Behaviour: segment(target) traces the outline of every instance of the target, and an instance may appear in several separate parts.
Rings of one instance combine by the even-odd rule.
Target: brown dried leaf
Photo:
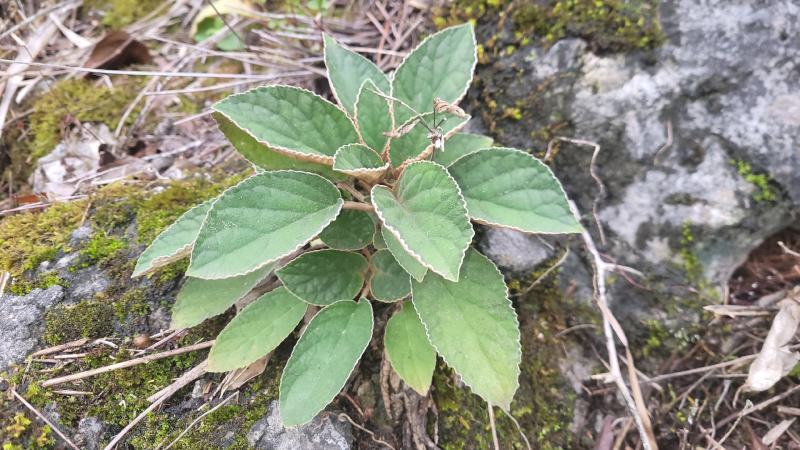
[[[147,64],[152,62],[152,58],[147,47],[125,31],[111,31],[98,42],[95,45],[88,59],[84,65],[85,67],[95,69],[117,69],[134,64]]]

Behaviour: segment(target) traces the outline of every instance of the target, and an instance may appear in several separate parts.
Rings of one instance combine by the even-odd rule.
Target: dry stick
[[[11,391],[12,395],[18,400],[27,408],[31,411],[41,419],[60,437],[72,448],[75,450],[81,450],[62,432],[49,420],[22,397],[12,387]]]
[[[501,409],[512,422],[516,427],[526,446],[527,450],[532,450],[530,443],[527,437],[523,431],[519,423],[516,419],[512,414]]]
[[[166,446],[163,450],[167,450],[177,443],[188,431],[198,423],[205,417],[211,414],[218,409],[223,406],[238,394],[240,392],[236,391],[229,396],[224,399],[212,408],[202,414],[191,422],[177,437]],[[160,445],[155,449],[159,449],[161,447]]]
[[[734,420],[738,420],[737,417],[742,417],[761,410],[772,404],[792,395],[800,389],[800,384],[799,384],[784,392],[771,398],[752,406],[746,408],[740,412],[729,415],[717,423],[717,427],[722,426]]]
[[[350,416],[345,413],[341,413],[337,416],[339,420],[346,420],[356,427],[360,430],[368,434],[375,443],[381,444],[393,450],[396,450],[395,447],[379,438],[376,437],[375,433],[364,427],[355,422]]]
[[[46,46],[58,29],[54,22],[48,20],[45,24],[38,29],[35,35],[31,38],[29,43],[21,45],[15,60],[11,60],[3,59],[2,61],[10,64],[9,68],[5,71],[6,80],[2,96],[0,99],[0,136],[1,138],[7,114],[9,110],[16,91],[23,79],[23,73],[31,65],[36,65],[33,61],[35,58]]]
[[[29,16],[19,23],[4,31],[0,36],[0,40],[4,39],[16,31],[32,22],[38,18],[46,15],[60,9],[65,9],[65,12],[78,7],[81,2],[77,1],[70,1],[45,9],[39,11],[33,15]]]
[[[27,65],[39,67],[44,67],[68,70],[78,72],[117,75],[142,76],[158,76],[177,77],[200,78],[237,79],[270,80],[283,77],[283,74],[268,74],[256,75],[221,73],[183,72],[138,71],[130,70],[91,69],[91,68],[39,62],[29,62]],[[18,62],[0,57],[0,63],[13,64]],[[53,28],[57,29],[54,24]]]
[[[205,373],[205,369],[207,365],[208,360],[206,359],[188,372],[183,375],[170,385],[164,392],[162,396],[157,399],[133,420],[111,440],[104,450],[112,450],[133,427],[151,412],[159,406],[176,392],[190,383],[200,376]]]
[[[131,367],[137,365],[193,351],[204,349],[212,346],[215,341],[213,340],[160,353],[153,354],[138,358],[94,369],[48,380],[42,383],[42,387],[48,387],[93,376],[99,374],[123,368]]]
[[[497,434],[495,418],[493,410],[493,407],[491,403],[487,402],[487,406],[491,431],[492,435],[492,439],[495,450],[500,450],[499,442]]]
[[[606,245],[606,241],[604,229],[598,217],[598,208],[599,202],[605,198],[607,193],[605,185],[597,173],[596,161],[601,148],[598,143],[584,140],[561,137],[556,137],[548,143],[548,147],[544,159],[545,161],[549,161],[551,157],[555,142],[559,141],[571,143],[578,145],[589,146],[594,148],[590,163],[589,169],[590,175],[598,186],[599,193],[595,198],[593,203],[592,210],[593,218],[598,230],[600,237],[601,244]]]
[[[515,296],[520,296],[528,294],[535,287],[559,267],[561,266],[569,255],[570,251],[568,246],[566,248],[562,255],[556,263],[550,267],[524,290]]]
[[[594,270],[595,299],[602,314],[604,332],[606,339],[606,345],[609,356],[610,373],[635,421],[645,450],[654,450],[658,449],[652,429],[652,425],[648,416],[635,375],[635,370],[632,357],[628,351],[628,366],[631,377],[632,388],[637,392],[632,394],[623,377],[620,369],[618,355],[614,338],[615,333],[625,348],[628,349],[627,340],[624,333],[608,307],[606,287],[606,275],[611,266],[602,259],[589,232],[583,230],[581,234],[586,247],[593,259]],[[577,220],[580,216],[574,202],[570,201],[570,207]]]
[[[362,210],[360,211],[373,212],[374,208],[372,205],[365,203],[349,201],[345,201],[343,205],[343,209]]]
[[[30,355],[31,358],[62,352],[62,351],[81,347],[90,342],[92,340],[85,338],[59,345],[40,350]]]

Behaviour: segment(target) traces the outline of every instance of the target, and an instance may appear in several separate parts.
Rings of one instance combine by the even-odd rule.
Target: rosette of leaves
[[[429,389],[438,353],[481,398],[508,411],[518,385],[521,351],[518,321],[502,275],[490,260],[471,247],[474,222],[532,233],[575,233],[582,229],[570,210],[563,188],[546,165],[524,151],[492,146],[491,138],[459,132],[469,118],[455,106],[468,89],[477,59],[473,27],[467,24],[443,30],[427,38],[388,77],[371,61],[324,36],[324,58],[336,104],[306,90],[288,86],[265,86],[226,98],[212,107],[220,128],[237,150],[257,168],[256,174],[183,215],[154,241],[138,260],[135,277],[182,257],[190,256],[185,282],[173,310],[173,328],[191,327],[236,305],[243,308],[219,335],[209,355],[208,370],[222,372],[247,366],[270,352],[293,333],[300,334],[280,380],[280,414],[285,425],[296,425],[310,422],[341,390],[373,336],[373,306],[394,308],[381,339],[394,371],[410,386],[424,395]]]

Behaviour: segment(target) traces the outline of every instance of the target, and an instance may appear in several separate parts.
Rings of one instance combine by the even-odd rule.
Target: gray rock
[[[282,425],[278,409],[278,401],[270,403],[268,415],[255,423],[247,433],[247,438],[251,447],[262,450],[293,450],[297,449],[312,450],[349,450],[354,440],[350,423],[337,421],[334,415],[330,415],[323,412],[308,424],[297,427],[286,428]]]
[[[72,232],[70,237],[69,244],[70,247],[75,247],[80,245],[90,240],[94,232],[91,226],[87,225],[83,225]]]
[[[74,438],[76,445],[85,450],[97,450],[103,447],[101,442],[104,437],[107,428],[104,425],[98,418],[91,416],[79,420],[78,427],[78,431]]]
[[[54,286],[45,290],[35,289],[25,296],[15,296],[7,293],[0,298],[0,372],[6,370],[10,365],[21,362],[35,347],[43,331],[45,310],[64,300],[64,289],[60,286]]]
[[[514,273],[527,273],[543,262],[552,257],[553,253],[542,241],[540,237],[505,228],[488,228],[479,246],[481,251],[501,268]]]
[[[800,62],[800,3],[784,0],[768,0],[756,3],[745,0],[679,0],[661,3],[660,16],[667,41],[654,51],[596,56],[581,39],[564,39],[548,49],[532,46],[482,69],[481,78],[500,105],[528,104],[521,121],[499,121],[494,129],[499,144],[531,149],[531,132],[550,123],[569,123],[558,134],[598,142],[602,148],[597,168],[609,191],[597,215],[611,238],[603,251],[625,264],[666,277],[682,264],[681,251],[690,251],[701,260],[705,278],[713,285],[725,283],[735,267],[766,237],[795,221],[800,201]],[[598,189],[588,172],[591,149],[566,144],[555,159],[555,171],[587,218]],[[766,173],[778,198],[774,201],[755,201],[759,190],[737,171],[736,160],[750,164],[754,173]],[[681,242],[683,228],[688,226],[695,238],[691,243]],[[535,142],[538,149],[547,142]],[[665,146],[671,133],[671,145]]]
[[[69,293],[69,297],[77,301],[93,298],[97,294],[105,291],[110,287],[110,282],[105,274],[99,267],[91,267],[76,272],[67,280],[70,282]]]

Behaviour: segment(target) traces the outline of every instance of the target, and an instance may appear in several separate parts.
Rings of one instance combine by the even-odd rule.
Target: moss
[[[16,280],[10,287],[10,292],[15,295],[25,295],[29,293],[34,289],[46,289],[57,285],[65,287],[69,287],[69,283],[58,275],[55,271],[52,271],[41,274],[32,281],[29,281],[23,278]]]
[[[73,121],[105,123],[112,131],[116,126],[122,115],[138,93],[143,80],[132,80],[121,78],[115,79],[115,89],[104,86],[84,78],[76,78],[55,83],[48,91],[38,97],[33,104],[33,110],[30,120],[30,134],[34,137],[29,145],[30,158],[34,161],[52,151],[62,138],[65,127]],[[131,114],[131,121],[136,115]]]
[[[739,160],[733,162],[737,168],[737,172],[749,183],[753,185],[756,189],[753,199],[758,203],[767,202],[773,202],[777,200],[777,195],[771,185],[772,181],[768,175],[763,173],[755,173],[750,164],[744,161]]]
[[[133,315],[137,317],[146,317],[150,312],[150,306],[145,295],[145,290],[140,288],[134,288],[125,292],[118,300],[113,303],[116,319],[123,323],[129,315]]]
[[[163,0],[90,0],[84,3],[85,10],[101,10],[105,13],[102,20],[103,24],[111,28],[116,29],[122,28],[148,15],[166,4]],[[167,9],[161,8],[165,11]]]
[[[702,277],[703,268],[698,256],[694,253],[692,249],[695,238],[692,231],[691,224],[687,222],[683,224],[681,235],[679,254],[682,261],[682,268],[686,274],[689,281],[696,282],[701,281]]]
[[[250,448],[246,438],[247,431],[259,420],[267,414],[270,403],[278,398],[278,385],[283,366],[273,357],[264,373],[247,384],[242,390],[238,404],[230,404],[221,407],[206,417],[179,440],[173,448],[177,450],[191,450],[199,448],[222,448],[215,444],[225,440],[228,433],[233,433],[233,440],[224,446],[227,450],[245,450]],[[210,407],[207,405],[193,415],[186,415],[177,421],[169,413],[163,412],[152,415],[128,442],[133,449],[151,449],[154,442],[171,441],[197,416],[198,416]]]
[[[45,330],[43,338],[49,345],[56,345],[82,338],[97,338],[109,335],[113,330],[113,323],[114,311],[111,305],[95,300],[85,300],[77,304],[65,306],[61,305],[49,310],[45,317]]]
[[[76,202],[55,204],[40,212],[24,213],[5,218],[0,223],[0,269],[8,271],[14,276],[20,275],[27,270],[34,269],[42,262],[53,259],[61,251],[67,251],[70,234],[79,225],[87,204],[83,201]]]
[[[493,0],[455,0],[449,7],[435,10],[434,24],[439,28],[467,21],[485,20],[503,22],[510,19],[513,26],[513,41],[522,47],[535,39],[546,46],[566,37],[579,37],[585,39],[593,50],[603,52],[614,52],[653,48],[665,40],[658,19],[657,0],[546,0],[535,2],[515,2],[507,4]],[[496,51],[511,55],[515,46],[507,46]],[[491,36],[485,43],[490,49],[497,41],[497,36]]]
[[[81,263],[81,267],[87,267],[101,263],[117,255],[123,249],[128,245],[125,241],[116,237],[108,235],[101,231],[96,231],[86,245],[81,249],[80,253],[83,259]]]

